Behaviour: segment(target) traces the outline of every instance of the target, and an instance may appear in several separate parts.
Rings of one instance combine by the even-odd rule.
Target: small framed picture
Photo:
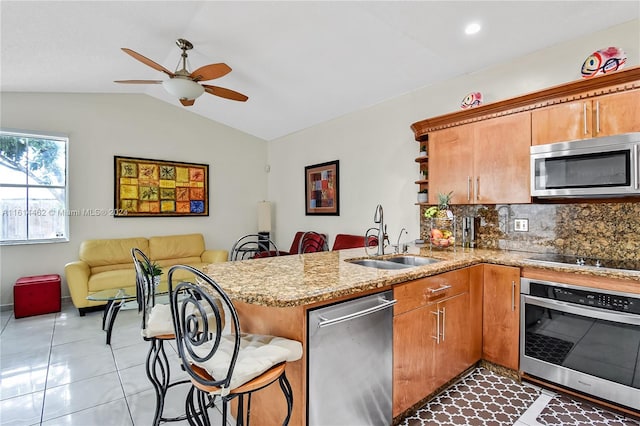
[[[339,215],[339,160],[308,166],[305,167],[305,215]]]

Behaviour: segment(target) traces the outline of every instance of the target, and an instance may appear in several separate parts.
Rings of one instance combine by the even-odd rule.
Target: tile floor
[[[14,319],[12,310],[0,312],[0,424],[20,426],[41,425],[79,425],[83,426],[124,425],[151,425],[155,405],[155,394],[146,375],[144,365],[149,344],[140,337],[140,321],[137,310],[122,310],[117,317],[110,346],[105,344],[105,333],[101,331],[102,312],[92,312],[81,318],[70,303],[63,303],[63,312],[18,319]],[[165,412],[168,417],[183,412],[184,396],[188,388],[181,385],[171,389]],[[175,345],[166,350],[172,361],[172,374],[177,371],[176,378],[188,376],[180,369]],[[221,418],[212,418],[213,424],[221,424]],[[176,425],[189,424],[185,421],[172,423]]]
[[[77,425],[81,426],[128,425],[151,425],[155,403],[154,393],[145,373],[144,364],[149,344],[140,337],[140,321],[137,310],[123,310],[118,314],[110,345],[105,345],[105,333],[101,331],[102,312],[92,312],[81,318],[70,303],[63,303],[63,312],[19,319],[14,319],[12,311],[0,312],[0,425],[30,426],[35,425]],[[404,421],[405,426],[424,425],[532,426],[565,425],[640,426],[640,422],[594,408],[526,384],[522,385],[483,369],[477,369],[460,382],[433,400],[422,410]],[[182,412],[186,385],[171,389],[165,412],[169,416]],[[175,345],[168,348],[176,378],[187,377],[180,369]],[[212,423],[221,424],[220,413],[212,412]],[[186,421],[172,424],[186,425]]]

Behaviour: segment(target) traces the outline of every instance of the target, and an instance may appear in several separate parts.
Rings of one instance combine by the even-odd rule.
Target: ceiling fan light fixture
[[[165,90],[172,95],[177,97],[180,99],[196,99],[204,93],[205,89],[199,84],[189,79],[175,77],[164,81],[162,84]]]

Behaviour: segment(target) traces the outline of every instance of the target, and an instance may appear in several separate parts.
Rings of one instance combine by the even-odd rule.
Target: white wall
[[[286,248],[297,230],[313,230],[329,233],[331,242],[337,233],[363,233],[372,226],[375,208],[378,203],[383,205],[390,238],[394,244],[401,227],[407,227],[411,241],[419,236],[419,208],[414,205],[418,188],[414,181],[418,179],[418,166],[414,161],[419,149],[409,125],[417,121],[459,110],[460,101],[471,91],[482,91],[486,103],[496,101],[579,79],[581,65],[593,51],[610,46],[621,46],[628,56],[627,67],[638,65],[640,61],[640,20],[636,20],[566,43],[537,52],[505,64],[452,79],[284,137],[269,142],[268,161],[271,166],[269,181],[269,197],[275,205],[275,239]],[[304,216],[304,166],[340,159],[340,217]]]
[[[266,198],[267,190],[265,167],[267,147],[265,141],[188,112],[186,108],[167,104],[144,95],[41,94],[3,93],[1,100],[1,126],[8,128],[59,132],[69,135],[69,209],[113,209],[114,185],[114,155],[202,163],[210,165],[209,217],[114,218],[110,217],[70,217],[70,243],[0,246],[1,305],[13,302],[12,286],[16,279],[22,276],[56,273],[62,276],[65,263],[77,259],[79,245],[84,239],[164,235],[197,232],[203,233],[208,248],[230,248],[235,239],[244,234],[257,231],[257,202]],[[68,295],[66,284],[62,283],[63,295]]]

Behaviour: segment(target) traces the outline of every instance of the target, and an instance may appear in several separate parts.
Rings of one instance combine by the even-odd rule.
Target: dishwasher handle
[[[366,309],[345,315],[337,318],[329,319],[319,316],[320,321],[318,324],[318,328],[321,328],[338,324],[343,322],[348,321],[371,314],[388,308],[396,304],[398,300],[389,300],[382,298],[379,298],[380,304]]]

